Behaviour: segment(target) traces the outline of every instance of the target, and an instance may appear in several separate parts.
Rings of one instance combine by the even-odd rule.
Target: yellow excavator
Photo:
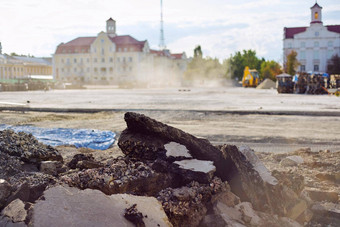
[[[245,87],[257,87],[259,80],[259,75],[257,71],[258,70],[253,69],[249,69],[249,68],[247,65],[244,70],[244,72],[242,80],[242,86]]]

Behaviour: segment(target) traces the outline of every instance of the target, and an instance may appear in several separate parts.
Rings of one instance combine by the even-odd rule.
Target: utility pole
[[[162,50],[166,49],[166,47],[164,37],[163,21],[163,5],[162,0],[160,0],[161,14],[160,29],[160,39],[159,46],[160,50]]]

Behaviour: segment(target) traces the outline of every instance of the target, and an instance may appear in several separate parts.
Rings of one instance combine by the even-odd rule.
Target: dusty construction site
[[[340,142],[338,134],[340,118],[340,99],[334,96],[322,96],[283,94],[278,95],[275,90],[263,90],[236,88],[194,88],[188,89],[119,90],[115,89],[1,93],[1,122],[10,125],[29,125],[54,128],[61,127],[109,130],[118,133],[116,145],[104,152],[65,146],[53,148],[39,144],[32,137],[8,131],[1,132],[1,147],[0,206],[1,211],[0,225],[36,226],[57,225],[91,226],[94,222],[98,226],[158,226],[337,226],[340,220],[339,195]],[[56,214],[51,218],[44,218],[49,215],[47,211],[53,208]],[[109,212],[116,213],[114,217],[106,218]],[[178,154],[167,154],[171,150],[176,150]],[[112,201],[118,205],[114,206],[107,201]],[[145,114],[125,113],[129,111]],[[82,205],[75,209],[80,200]],[[105,207],[108,213],[101,211]]]

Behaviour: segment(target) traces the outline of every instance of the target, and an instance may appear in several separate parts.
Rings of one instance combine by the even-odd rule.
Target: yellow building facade
[[[33,75],[52,75],[52,64],[51,59],[47,58],[21,57],[23,56],[10,56],[5,54],[0,56],[0,80],[20,79],[26,77]]]
[[[172,65],[170,71],[166,70],[170,77],[169,81],[174,80],[179,77],[176,75],[183,70],[178,64],[172,62],[180,60],[184,62],[180,66],[186,65],[186,57],[184,53],[182,54],[162,56],[150,49],[149,44],[147,40],[139,41],[129,35],[116,35],[116,23],[111,17],[106,23],[106,32],[101,32],[95,37],[79,37],[66,43],[61,43],[57,48],[53,58],[53,71],[54,79],[61,82],[67,82],[85,84],[91,84],[138,85],[147,85],[154,82],[155,73],[159,67],[167,67],[169,61]],[[164,58],[167,64],[155,65],[159,61],[158,58]],[[173,56],[177,56],[177,59]]]

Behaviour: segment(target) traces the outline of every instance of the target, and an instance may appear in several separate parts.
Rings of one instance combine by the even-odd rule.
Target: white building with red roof
[[[311,7],[311,21],[309,27],[296,27],[284,28],[283,50],[284,54],[284,65],[286,64],[287,56],[294,50],[298,53],[297,58],[300,63],[300,67],[298,71],[305,72],[327,72],[327,64],[329,59],[336,54],[340,56],[340,25],[328,25],[324,26],[322,20],[322,7],[315,3],[315,5]]]
[[[61,82],[67,82],[85,84],[104,84],[127,85],[150,85],[164,81],[171,82],[178,82],[181,75],[185,72],[187,62],[185,54],[172,54],[168,51],[161,51],[170,53],[167,55],[160,55],[151,50],[147,40],[139,41],[129,35],[116,35],[116,23],[111,17],[106,23],[106,32],[101,32],[95,37],[79,37],[66,43],[59,44],[53,57],[53,74],[55,79]],[[158,74],[162,71],[166,72],[166,74]]]

